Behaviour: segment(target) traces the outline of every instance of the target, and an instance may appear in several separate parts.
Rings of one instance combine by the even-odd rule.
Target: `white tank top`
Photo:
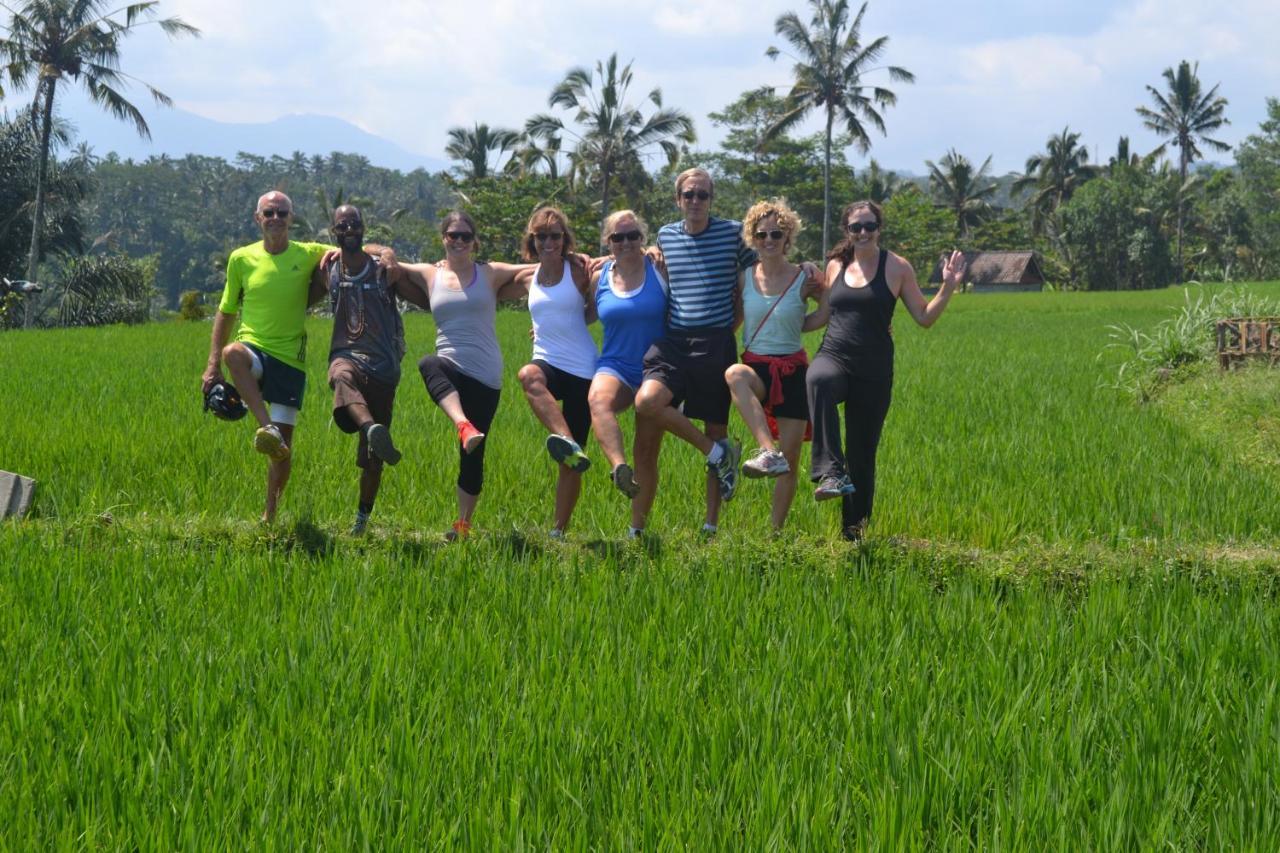
[[[565,260],[560,280],[554,285],[542,286],[537,282],[541,266],[536,268],[529,289],[528,304],[533,326],[533,359],[545,361],[554,367],[581,378],[590,379],[594,376],[597,356],[596,344],[587,327],[584,315],[585,303],[573,280],[569,263]]]

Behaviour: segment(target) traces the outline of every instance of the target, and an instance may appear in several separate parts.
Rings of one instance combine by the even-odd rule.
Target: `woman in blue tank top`
[[[645,418],[637,418],[633,452],[636,469],[628,464],[617,415],[633,405],[636,391],[641,385],[644,353],[665,331],[667,306],[666,283],[644,251],[647,229],[640,217],[628,209],[609,214],[602,230],[602,241],[608,246],[611,258],[602,266],[595,289],[596,312],[603,326],[603,343],[588,397],[593,428],[610,465],[612,483],[632,500],[630,536],[641,532],[657,491],[657,454],[662,430]]]
[[[827,270],[830,317],[825,337],[808,371],[807,386],[813,429],[811,480],[816,483],[815,500],[842,498],[842,534],[851,541],[861,541],[872,510],[878,443],[891,400],[894,349],[890,325],[896,302],[901,299],[911,316],[922,327],[928,328],[940,317],[957,285],[963,280],[966,262],[962,253],[953,251],[943,267],[943,285],[933,299],[926,302],[909,261],[878,246],[883,217],[880,207],[869,200],[848,204],[840,218],[846,238],[830,252]],[[838,404],[845,404],[845,434],[842,448]]]

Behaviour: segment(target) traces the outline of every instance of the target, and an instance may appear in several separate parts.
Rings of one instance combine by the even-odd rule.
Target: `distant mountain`
[[[342,119],[320,115],[289,115],[264,123],[230,123],[211,120],[180,109],[147,109],[146,116],[152,135],[150,142],[138,136],[132,125],[115,120],[97,108],[73,109],[63,114],[77,127],[77,141],[86,141],[99,157],[113,151],[122,158],[140,160],[163,154],[178,158],[190,153],[233,160],[239,151],[264,156],[278,155],[288,157],[296,150],[308,155],[326,155],[335,151],[363,155],[374,165],[408,172],[420,168],[434,173],[450,166],[443,160],[412,153],[389,141],[365,131]]]

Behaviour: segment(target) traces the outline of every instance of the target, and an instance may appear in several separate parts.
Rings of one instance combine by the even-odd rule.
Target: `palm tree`
[[[143,138],[150,139],[150,130],[141,112],[119,90],[128,81],[141,82],[120,70],[120,43],[146,23],[156,23],[169,37],[198,36],[200,31],[176,17],[156,19],[158,0],[134,3],[112,11],[104,0],[27,0],[16,9],[5,8],[11,15],[0,49],[10,82],[20,90],[34,81],[33,116],[38,110],[41,124],[39,132],[40,154],[37,171],[36,193],[28,271],[28,280],[37,280],[40,249],[40,235],[44,214],[44,195],[57,84],[66,78],[81,83],[93,101],[118,119],[131,122]],[[171,106],[171,98],[148,84],[142,83],[158,105]]]
[[[882,205],[888,201],[894,194],[902,190],[906,182],[896,172],[884,170],[873,157],[869,163],[868,167],[860,176],[856,176],[855,186],[857,197],[870,200]]]
[[[864,76],[883,69],[894,82],[914,83],[914,75],[898,66],[872,67],[886,51],[889,37],[881,36],[864,45],[861,41],[861,25],[868,5],[864,2],[850,23],[848,0],[809,0],[813,13],[808,27],[793,11],[782,15],[775,21],[775,33],[785,39],[794,51],[793,83],[785,99],[786,110],[767,132],[768,139],[794,128],[811,110],[820,108],[825,113],[824,172],[823,255],[827,252],[830,217],[830,172],[832,140],[837,116],[861,152],[866,153],[871,145],[866,124],[885,134],[885,124],[878,108],[894,106],[897,99],[894,92],[880,86],[864,86]],[[783,51],[771,46],[765,54],[774,60]]]
[[[552,180],[559,179],[559,146],[562,139],[554,136],[545,140],[545,145],[540,145],[538,139],[526,132],[519,135],[519,142],[506,166],[506,172],[522,177],[537,173],[541,167]]]
[[[497,127],[491,128],[485,123],[476,123],[472,129],[457,127],[448,129],[448,143],[444,151],[449,157],[462,163],[461,170],[465,178],[485,178],[491,174],[489,159],[490,152],[497,152],[497,158],[501,158],[502,154],[514,148],[519,139],[519,134],[513,130]]]
[[[1034,191],[1028,203],[1032,211],[1032,226],[1035,233],[1041,233],[1047,220],[1086,182],[1099,174],[1100,168],[1088,163],[1088,150],[1079,144],[1080,134],[1071,132],[1067,126],[1062,132],[1048,138],[1045,151],[1027,158],[1024,174],[1013,183],[1012,189],[1015,193],[1030,189]]]
[[[1135,109],[1142,118],[1145,127],[1167,139],[1154,153],[1161,152],[1171,143],[1179,149],[1179,166],[1180,184],[1185,185],[1189,164],[1203,158],[1200,143],[1218,152],[1229,151],[1231,146],[1206,135],[1229,123],[1224,115],[1227,99],[1217,94],[1218,84],[1203,94],[1197,74],[1199,67],[1182,60],[1176,70],[1167,67],[1163,73],[1167,88],[1163,94],[1150,85],[1146,87],[1156,108],[1139,107]],[[1183,206],[1179,197],[1177,226],[1178,280],[1183,278]]]
[[[953,212],[956,218],[957,232],[961,238],[968,238],[971,227],[991,212],[987,199],[997,191],[997,184],[989,179],[990,155],[976,171],[968,159],[951,148],[938,164],[927,160],[930,187],[936,200]]]
[[[681,155],[680,142],[691,143],[695,140],[693,119],[679,109],[663,107],[661,90],[655,87],[646,97],[657,109],[646,117],[639,107],[627,102],[633,78],[630,62],[619,70],[616,52],[605,61],[596,63],[594,72],[584,67],[572,68],[547,99],[549,106],[571,111],[576,129],[568,128],[560,117],[544,113],[531,117],[525,126],[528,137],[544,140],[546,150],[564,151],[565,136],[572,137],[573,147],[569,154],[571,170],[575,178],[599,181],[601,195],[601,216],[608,216],[614,179],[638,167],[648,147],[657,146],[665,154],[668,164],[674,165]]]

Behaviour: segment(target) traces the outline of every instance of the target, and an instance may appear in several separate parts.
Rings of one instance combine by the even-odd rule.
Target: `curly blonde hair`
[[[803,222],[797,213],[790,207],[785,198],[781,197],[758,202],[749,209],[743,219],[743,239],[749,245],[754,245],[754,235],[761,221],[770,216],[776,217],[779,229],[785,233],[786,248],[790,248],[803,226]]]

